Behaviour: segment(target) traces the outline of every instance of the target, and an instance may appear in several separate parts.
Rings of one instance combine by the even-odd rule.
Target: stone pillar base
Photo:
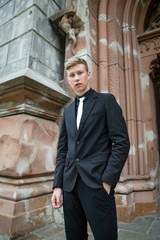
[[[3,192],[1,192],[0,205],[0,235],[4,236],[11,237],[22,235],[27,233],[34,229],[44,225],[45,224],[53,221],[52,208],[51,204],[52,186],[52,180],[53,176],[48,176],[44,177],[40,177],[21,179],[12,179],[0,178],[0,189],[3,189]]]
[[[122,195],[120,194],[116,195],[117,209],[117,217],[119,222],[131,222],[135,217],[145,215],[155,214],[158,210],[157,201],[155,200],[151,202],[143,202],[143,200],[145,201],[143,197],[146,193],[146,195],[153,194],[151,191],[151,193],[145,192],[147,193],[141,192],[142,193],[137,192],[139,193],[134,193],[127,195]],[[135,195],[138,194],[142,197],[142,202],[137,203],[132,201],[135,199]]]
[[[0,90],[0,152],[0,234],[3,240],[4,236],[13,238],[22,235],[47,223],[53,221],[51,201],[52,188],[57,148],[57,144],[59,133],[59,128],[58,123],[61,116],[61,111],[64,105],[71,99],[57,83],[29,69],[25,70],[11,74],[11,75],[1,79]]]
[[[150,180],[148,177],[144,177],[144,179],[139,179],[129,180],[123,183],[119,183],[117,186],[116,191],[116,195],[117,215],[118,221],[123,222],[131,222],[135,217],[145,215],[154,214],[159,211],[158,210],[158,203],[160,198],[158,192],[156,191],[157,189],[156,184],[154,180]]]

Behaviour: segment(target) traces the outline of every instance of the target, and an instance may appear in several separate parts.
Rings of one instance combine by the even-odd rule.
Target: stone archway
[[[158,173],[159,166],[157,162],[159,158],[158,151],[157,128],[155,118],[156,114],[153,84],[149,77],[150,65],[159,50],[159,30],[154,29],[159,27],[159,22],[158,13],[156,12],[158,1],[154,0],[144,1],[117,1],[111,0],[101,1],[99,2],[98,23],[99,32],[97,41],[99,42],[98,49],[99,53],[98,60],[99,65],[98,72],[98,90],[104,92],[111,92],[115,95],[123,110],[128,126],[131,143],[130,155],[123,171],[122,176],[116,190],[118,217],[120,220],[129,221],[138,215],[152,213],[157,211],[159,198],[158,195],[159,187],[157,184],[159,178]],[[145,32],[148,25],[151,29],[151,25],[155,26],[154,27],[153,33]],[[149,49],[152,50],[152,57],[146,57]],[[151,18],[153,24],[150,24]],[[143,52],[145,48],[145,53]]]

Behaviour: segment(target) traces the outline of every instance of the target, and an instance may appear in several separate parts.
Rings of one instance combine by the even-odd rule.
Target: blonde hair
[[[83,64],[84,65],[87,72],[89,71],[89,68],[87,62],[83,59],[78,57],[75,57],[71,58],[68,62],[65,67],[66,70],[68,70],[72,67],[78,64]]]

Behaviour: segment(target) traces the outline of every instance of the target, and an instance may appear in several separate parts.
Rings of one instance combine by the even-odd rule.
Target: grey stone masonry
[[[42,0],[1,0],[0,3],[0,84],[4,77],[10,74],[29,68],[55,81],[63,80],[63,74],[64,52],[65,42],[64,38],[55,31],[52,26],[48,18],[48,16],[52,15],[56,12],[64,8],[65,8],[65,0]]]

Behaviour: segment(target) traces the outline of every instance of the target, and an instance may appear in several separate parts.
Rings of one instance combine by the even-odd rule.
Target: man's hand
[[[110,194],[111,186],[106,183],[107,182],[102,182],[103,187],[106,191],[109,195]]]
[[[53,194],[52,193],[52,198],[51,199],[53,208],[56,208],[54,209],[59,208],[63,205],[62,193],[62,189],[60,188],[55,188]]]

